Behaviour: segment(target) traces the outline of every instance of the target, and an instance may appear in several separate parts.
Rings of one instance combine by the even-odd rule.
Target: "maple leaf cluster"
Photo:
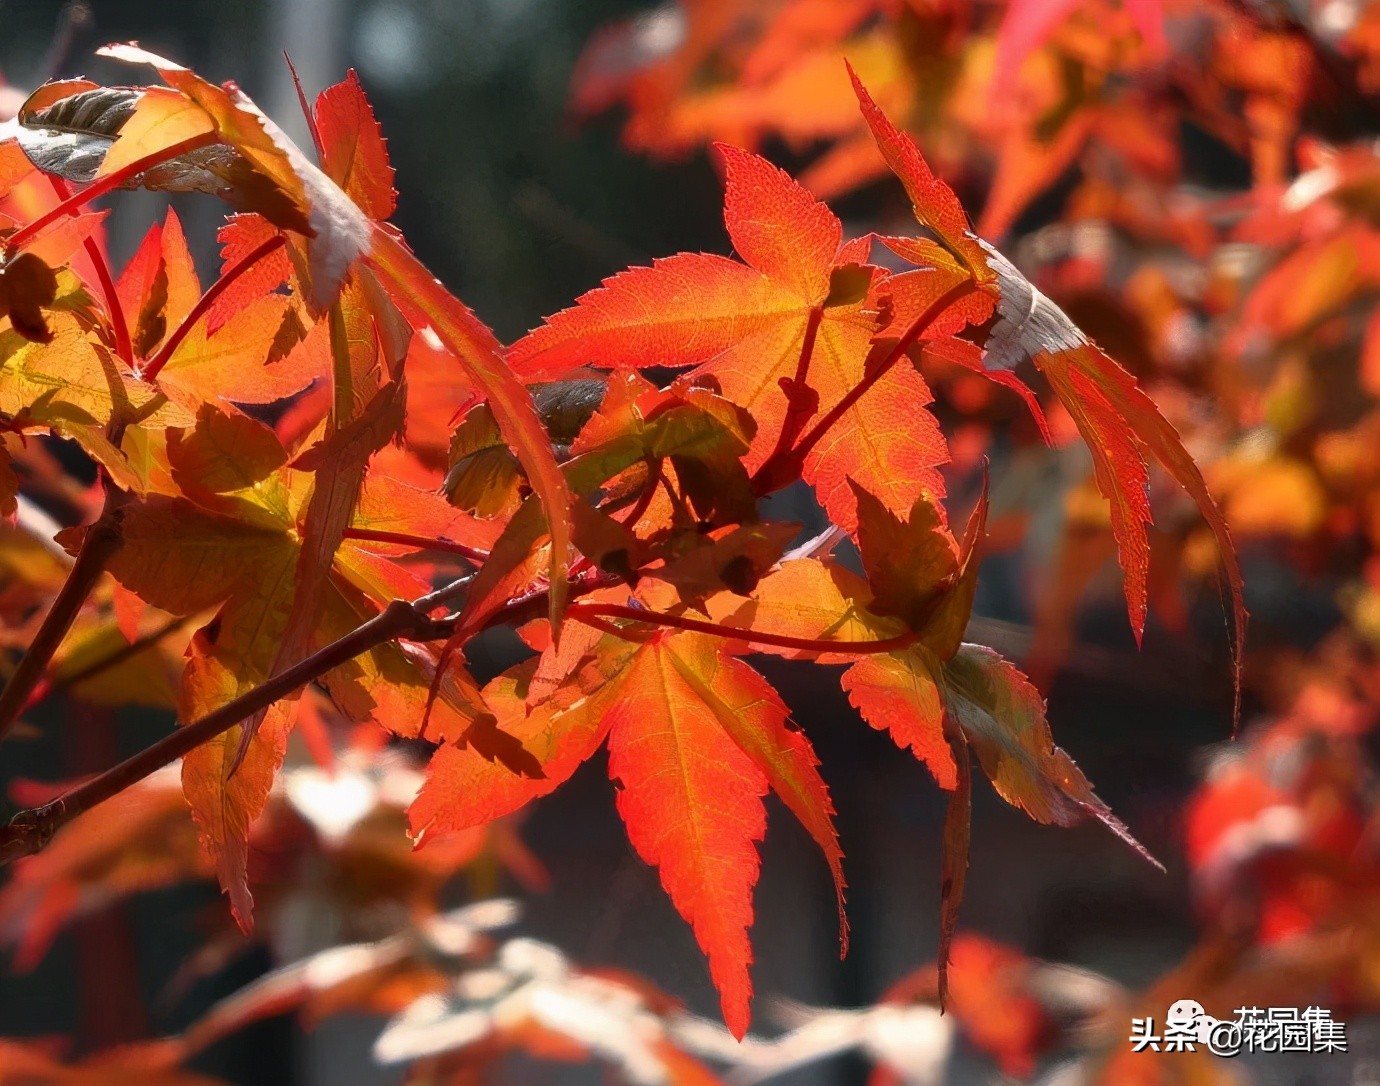
[[[1135,380],[972,226],[954,194],[843,61],[855,122],[908,198],[915,221],[895,232],[847,238],[840,218],[800,183],[756,153],[720,142],[725,226],[736,257],[684,252],[617,274],[506,348],[421,265],[393,226],[393,175],[379,127],[353,73],[308,108],[315,163],[241,93],[132,46],[111,46],[105,56],[155,68],[164,86],[112,87],[68,79],[40,87],[0,131],[0,510],[17,575],[2,597],[6,644],[23,649],[0,696],[0,735],[49,695],[170,705],[181,726],[144,752],[19,814],[0,834],[0,856],[25,859],[0,906],[30,959],[88,897],[215,873],[243,930],[254,918],[250,839],[272,824],[283,786],[302,816],[310,777],[280,775],[294,728],[328,766],[338,740],[376,754],[382,734],[434,744],[423,778],[386,801],[376,780],[334,795],[345,806],[401,808],[431,875],[390,895],[401,909],[432,916],[436,883],[488,847],[530,880],[541,872],[513,832],[513,818],[604,748],[627,834],[703,947],[731,1035],[749,1029],[752,904],[770,791],[818,843],[834,881],[845,943],[843,856],[818,758],[777,692],[745,657],[762,652],[834,667],[861,719],[912,752],[948,794],[935,999],[946,1001],[968,851],[974,763],[1006,801],[1044,824],[1097,819],[1148,857],[1053,738],[1037,686],[993,649],[966,641],[987,525],[988,488],[974,486],[962,531],[951,527],[944,473],[952,454],[926,376],[937,365],[1016,394],[1041,434],[1052,435],[1032,373],[1086,445],[1123,570],[1129,623],[1139,638],[1150,600],[1150,465],[1180,484],[1215,538],[1230,600],[1238,696],[1245,617],[1240,570],[1225,519],[1174,427]],[[202,288],[179,219],[170,211],[117,276],[108,265],[95,198],[125,187],[216,195],[229,204],[218,277]],[[578,984],[568,965],[516,950],[458,988],[533,1000],[533,1027],[500,1023],[540,1049],[554,1001],[580,997],[637,1011],[641,1038],[671,1029],[658,998]],[[797,483],[810,488],[833,527],[813,538],[765,514],[761,499]],[[529,657],[481,685],[464,649],[496,626],[517,630]],[[455,1008],[444,1000],[415,1009],[422,1040],[404,1030],[397,1051],[420,1059]],[[97,470],[89,489],[62,476],[43,438],[71,441]],[[100,803],[128,805],[128,820],[97,833],[59,826]],[[178,761],[198,845],[192,849],[159,770]],[[124,854],[128,834],[143,826],[169,840],[157,862]],[[625,1062],[652,1057],[615,1048],[616,1022],[581,1047]],[[337,848],[358,827],[317,821],[314,832]],[[844,539],[857,548],[857,564],[832,552]]]
[[[1331,558],[1365,581],[1348,548],[1359,534],[1370,550],[1371,482],[1363,453],[1375,422],[1359,407],[1373,398],[1376,327],[1366,302],[1373,297],[1371,178],[1377,17],[1371,5],[1281,7],[1172,0],[1066,0],[978,4],[954,0],[777,0],[764,4],[680,1],[592,37],[574,74],[570,109],[581,119],[619,106],[628,148],[661,158],[678,158],[718,140],[788,152],[809,191],[826,200],[872,187],[889,174],[887,158],[856,109],[839,61],[846,56],[884,111],[922,145],[928,160],[977,210],[977,234],[1009,245],[1012,260],[1131,370],[1194,451],[1237,539],[1296,541],[1316,567]],[[1049,571],[1025,590],[1036,633],[1026,666],[1043,685],[1076,639],[1076,603],[1115,543],[1125,555],[1126,522],[1145,514],[1136,504],[1104,505],[1106,465],[1087,467],[1074,455],[1059,468],[1087,482],[1065,493],[1059,525],[1043,510],[1048,488],[1000,504],[991,549],[1015,547],[1032,523],[1063,534],[1057,548],[1030,548]],[[1161,623],[1183,636],[1192,626],[1182,582],[1213,571],[1217,556],[1176,493],[1149,474],[1157,573],[1147,581]],[[1021,444],[1020,465],[1039,463],[1038,434],[1014,425],[1004,395],[936,357],[929,376],[940,406],[971,420],[953,437],[955,461],[970,466],[985,452],[1000,460],[1011,438]],[[1061,446],[1096,422],[1046,397],[1053,441]],[[889,213],[870,225],[884,234],[898,219]],[[1112,444],[1124,472],[1140,470]]]
[[[1371,793],[1380,544],[1374,452],[1380,325],[1376,319],[1376,5],[1277,5],[1081,0],[1040,3],[908,2],[713,4],[682,0],[648,18],[608,28],[590,42],[575,75],[571,108],[583,118],[619,106],[627,147],[667,159],[719,140],[789,152],[813,194],[828,199],[868,187],[887,175],[888,156],[855,113],[837,61],[848,57],[874,96],[978,211],[978,233],[1004,244],[1014,262],[1126,364],[1193,450],[1228,525],[1256,564],[1292,586],[1255,615],[1269,643],[1245,659],[1245,682],[1264,712],[1236,745],[1213,754],[1206,779],[1182,814],[1203,936],[1195,950],[1134,1002],[1136,1015],[1159,1014],[1177,991],[1199,990],[1210,1014],[1227,1015],[1235,1006],[1294,1003],[1305,990],[1354,1014],[1373,1013],[1374,808]],[[1031,585],[1033,629],[1025,670],[1042,687],[1059,667],[1092,668],[1078,634],[1081,600],[1114,549],[1127,554],[1125,524],[1137,509],[1098,501],[1116,442],[1091,440],[1095,458],[1066,457],[1063,490],[1031,487],[1032,499],[995,510],[988,550],[1019,545],[1025,524],[1052,526],[1041,505],[1063,494],[1058,545],[1040,555],[1051,572]],[[1177,496],[1148,474],[1143,494],[1156,519],[1146,591],[1162,626],[1192,642],[1194,613],[1178,573],[1211,571],[1218,556]],[[931,381],[938,405],[973,420],[953,444],[955,460],[991,456],[1029,467],[1043,455],[994,394],[956,366]],[[1155,1070],[1123,1051],[1097,1065],[1106,1081],[1218,1081],[1210,1060]],[[1041,393],[1056,446],[1088,430],[1087,393],[1055,405]],[[872,228],[888,233],[900,216],[884,214]],[[1322,605],[1316,625],[1303,622],[1301,608]]]

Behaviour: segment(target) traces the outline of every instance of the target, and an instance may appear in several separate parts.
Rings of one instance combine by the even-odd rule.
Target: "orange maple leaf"
[[[744,462],[753,471],[863,382],[885,288],[885,273],[867,264],[868,239],[845,242],[839,218],[785,173],[757,155],[719,143],[715,148],[725,168],[725,224],[742,263],[715,255],[683,253],[616,275],[509,348],[509,363],[527,379],[554,376],[587,364],[617,369],[656,366],[691,367],[718,380],[725,397],[752,412],[759,427]],[[892,511],[906,511],[922,488],[941,495],[944,484],[937,468],[949,458],[943,436],[927,407],[933,398],[918,371],[894,367],[845,412],[805,459],[803,473],[836,523],[852,531],[858,520],[849,478],[877,494]]]
[[[998,250],[974,234],[952,190],[933,175],[914,141],[890,123],[854,74],[854,85],[865,117],[889,166],[905,186],[919,222],[935,234],[941,249],[936,268],[959,266],[967,271],[976,290],[995,304],[997,319],[987,335],[985,365],[992,370],[1011,370],[1028,361],[1044,374],[1074,420],[1093,457],[1097,485],[1110,504],[1114,532],[1125,577],[1125,592],[1131,625],[1139,642],[1147,615],[1149,550],[1148,455],[1153,454],[1171,476],[1191,495],[1216,537],[1233,605],[1236,717],[1240,710],[1240,677],[1246,618],[1241,571],[1229,529],[1200,472],[1175,430],[1130,374],[1095,346],[1057,305],[1035,288]]]

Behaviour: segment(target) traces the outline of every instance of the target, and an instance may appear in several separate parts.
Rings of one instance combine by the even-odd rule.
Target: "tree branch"
[[[42,681],[32,691],[24,708],[25,712],[55,694],[60,693],[124,663],[155,645],[166,637],[189,624],[195,615],[183,615],[170,619],[149,633],[125,644],[69,673]]]
[[[567,616],[617,636],[624,631],[603,619],[612,618],[701,633],[751,644],[764,645],[813,652],[859,655],[881,654],[903,649],[915,642],[917,633],[910,631],[884,639],[866,640],[834,640],[819,638],[805,638],[727,626],[688,617],[650,611],[625,605],[597,603],[572,603],[567,610]]]
[[[7,735],[30,702],[31,696],[42,680],[53,657],[112,556],[121,545],[120,517],[129,496],[107,482],[104,505],[100,516],[88,529],[69,574],[33,640],[0,694],[0,739]]]
[[[448,618],[432,619],[429,612],[449,602],[469,582],[466,577],[414,601],[395,600],[373,618],[263,684],[192,723],[182,727],[147,748],[43,806],[18,812],[0,831],[0,866],[41,850],[65,823],[117,794],[328,671],[377,646],[400,637],[429,641],[450,635],[453,622]]]
[[[378,615],[258,687],[166,737],[44,806],[19,812],[0,831],[0,865],[40,851],[61,826],[337,666],[381,644],[401,637],[421,641],[453,637],[457,615],[435,620],[429,614],[463,592],[468,577],[413,601],[394,600]],[[84,541],[73,572],[36,640],[0,698],[0,734],[16,720],[85,597],[77,571],[94,564],[87,578],[92,584],[119,539],[118,524],[100,530],[107,518],[104,512]],[[783,470],[795,478],[804,459],[824,434],[922,335],[937,316],[975,287],[965,281],[934,302],[904,333],[881,360],[783,457],[772,456],[754,480],[760,494],[776,488]],[[679,616],[663,615],[610,604],[572,605],[571,616],[603,625],[605,616],[697,631],[749,642],[819,652],[870,653],[893,651],[914,642],[913,632],[871,642],[834,642],[734,629]],[[542,615],[550,589],[542,587],[505,603],[474,630],[525,621]],[[572,580],[571,589],[582,594],[621,579],[592,569]],[[111,490],[106,501],[108,510],[118,492]]]

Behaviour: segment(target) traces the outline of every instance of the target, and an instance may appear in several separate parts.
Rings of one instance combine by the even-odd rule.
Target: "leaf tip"
[[[250,937],[254,931],[253,898],[243,877],[240,878],[227,888],[232,915],[243,936]]]
[[[735,1039],[741,1043],[745,1039],[750,1023],[751,985],[745,981],[744,985],[740,988],[722,990],[720,994],[722,1012],[726,1027]]]

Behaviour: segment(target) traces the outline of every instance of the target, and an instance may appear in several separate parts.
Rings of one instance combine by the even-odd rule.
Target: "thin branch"
[[[343,538],[365,542],[375,542],[409,547],[421,550],[433,550],[456,554],[476,564],[483,564],[489,557],[488,551],[444,538],[430,538],[403,533],[356,528],[346,528]]]
[[[0,866],[41,851],[62,826],[329,671],[382,644],[401,638],[420,642],[448,639],[454,635],[459,618],[457,611],[435,619],[431,613],[462,598],[471,579],[468,575],[413,601],[396,600],[371,619],[271,679],[194,722],[180,728],[131,757],[42,806],[18,812],[0,831]],[[588,605],[572,604],[573,615],[601,622],[600,614],[709,632],[747,642],[827,652],[883,652],[903,647],[914,639],[912,634],[866,643],[815,641],[743,631],[612,605]],[[500,625],[517,625],[546,615],[550,587],[542,586],[508,601],[475,627],[474,632]],[[595,568],[571,579],[572,595],[580,595],[621,582],[618,576]]]
[[[567,616],[613,634],[623,633],[620,628],[601,620],[611,618],[701,633],[747,643],[807,651],[857,655],[881,654],[904,649],[915,642],[917,635],[912,630],[888,638],[864,641],[804,638],[726,626],[688,617],[650,611],[626,605],[576,602],[567,608]]]
[[[228,288],[256,264],[282,247],[286,242],[286,236],[280,233],[260,244],[224,272],[201,296],[186,316],[166,339],[152,359],[138,370],[138,375],[144,382],[153,382],[159,373],[198,322]]]
[[[88,529],[71,569],[57,597],[35,636],[0,695],[0,740],[10,731],[30,702],[32,694],[42,681],[52,659],[110,559],[121,545],[120,518],[129,496],[107,483],[105,501],[101,515]]]
[[[17,813],[0,831],[0,865],[40,851],[66,822],[114,796],[335,667],[400,636],[418,640],[433,640],[450,635],[452,623],[430,618],[430,612],[450,601],[463,586],[460,581],[413,601],[394,600],[384,610],[355,629],[261,685],[194,722],[180,728],[131,757],[42,806]]]
[[[0,831],[0,866],[41,851],[61,827],[329,671],[378,646],[400,638],[421,642],[447,639],[455,635],[458,612],[432,619],[431,613],[462,598],[472,577],[466,576],[413,601],[396,600],[371,619],[261,685],[169,735],[43,806],[19,811]],[[575,603],[571,609],[572,616],[602,623],[601,614],[717,634],[748,642],[809,650],[848,653],[893,651],[914,640],[912,633],[874,642],[831,642],[755,633],[613,605]],[[500,625],[518,625],[546,614],[549,588],[542,586],[506,602],[475,628],[474,632]],[[620,582],[620,577],[593,568],[571,580],[572,594],[583,594]]]
[[[186,615],[172,618],[147,634],[133,640],[69,673],[44,680],[32,692],[25,707],[27,711],[53,695],[60,693],[122,664],[155,645],[165,638],[188,625],[195,616]]]
[[[32,700],[35,691],[42,683],[51,661],[110,560],[123,544],[121,524],[124,509],[131,499],[130,495],[117,487],[102,467],[101,474],[104,496],[101,513],[88,529],[65,581],[33,640],[0,694],[0,740],[8,734]],[[106,437],[117,449],[121,444],[126,427],[137,420],[118,410],[106,425]],[[137,415],[153,409],[151,400]]]
[[[500,626],[518,627],[533,620],[547,616],[548,586],[540,586],[532,589],[522,595],[509,600],[495,610],[475,627],[475,633]],[[613,586],[623,582],[623,576],[591,567],[570,577],[570,590],[571,599],[602,588]]]

